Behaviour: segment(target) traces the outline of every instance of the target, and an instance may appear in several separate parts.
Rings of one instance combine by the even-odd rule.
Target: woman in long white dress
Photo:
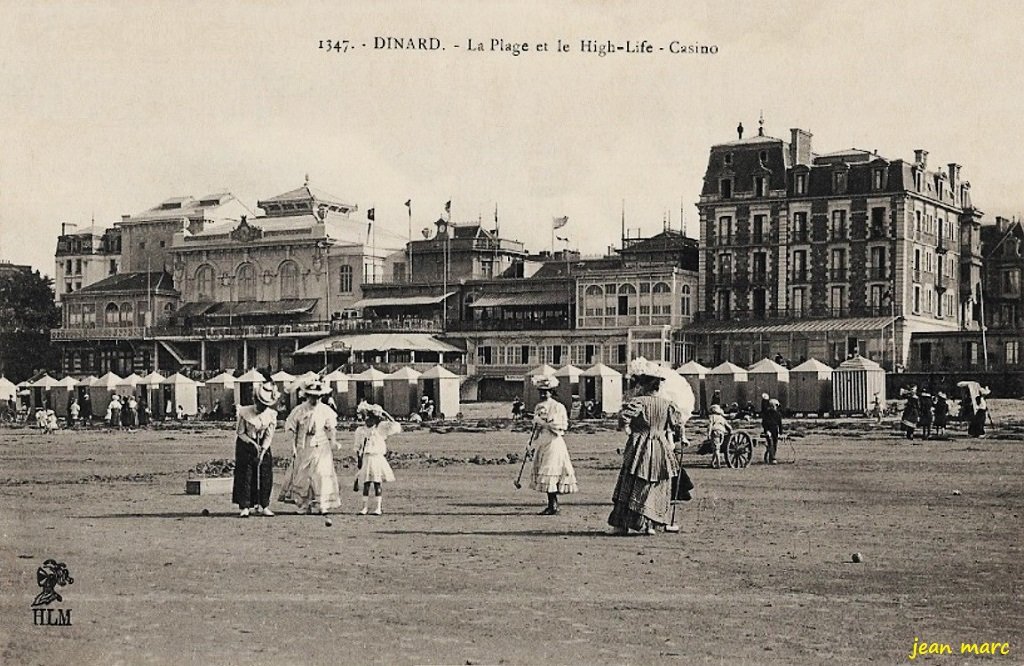
[[[330,510],[342,506],[337,477],[334,468],[333,451],[337,446],[336,437],[337,415],[330,407],[320,401],[320,397],[330,392],[319,380],[313,380],[304,389],[305,401],[291,412],[286,421],[285,428],[292,440],[293,455],[291,464],[284,478],[280,501],[295,504],[300,512],[327,514]]]
[[[559,495],[577,492],[578,488],[573,466],[563,436],[568,428],[568,419],[565,407],[552,397],[552,391],[559,384],[556,377],[538,376],[533,381],[542,400],[535,406],[533,423],[536,433],[534,462],[531,477],[531,486],[534,490],[547,493],[548,505],[540,514],[545,515],[555,515],[559,513]]]

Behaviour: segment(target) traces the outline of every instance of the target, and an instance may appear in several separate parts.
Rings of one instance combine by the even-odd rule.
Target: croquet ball
[[[326,518],[324,522],[325,526],[329,527],[333,524],[331,519],[330,518]]]
[[[851,558],[854,563],[859,563],[863,561],[863,557],[861,553],[857,552],[856,552],[852,554]]]
[[[210,514],[209,510],[207,508],[203,508],[201,513],[202,513],[203,516],[209,516]]]

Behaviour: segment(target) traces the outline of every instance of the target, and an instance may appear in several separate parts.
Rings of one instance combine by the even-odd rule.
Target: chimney
[[[948,163],[948,169],[949,177],[951,185],[955,192],[955,190],[959,183],[960,175],[961,165],[954,163]]]
[[[126,222],[126,221],[130,220],[131,216],[130,214],[122,214],[122,222]]]
[[[1011,220],[997,215],[996,220],[996,224],[997,230],[1001,233],[1005,233],[1011,224]]]
[[[69,223],[65,222],[61,224],[61,230],[62,228],[61,234],[64,235],[68,234],[76,230],[78,225],[75,223]]]
[[[739,140],[742,140],[744,128],[743,127],[742,122],[740,122],[737,127],[737,131]]]
[[[811,159],[811,143],[812,135],[810,132],[797,128],[791,128],[790,160],[793,165],[810,165]]]
[[[921,149],[917,149],[914,151],[915,155],[915,163],[923,169],[927,168],[927,161],[928,151]]]

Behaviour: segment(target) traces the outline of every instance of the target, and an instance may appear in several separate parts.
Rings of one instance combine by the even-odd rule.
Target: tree
[[[61,319],[60,309],[56,306],[52,280],[36,271],[11,270],[0,275],[0,372],[13,381],[21,381],[41,370],[56,370],[59,366],[60,353],[50,342],[50,329],[59,326]]]

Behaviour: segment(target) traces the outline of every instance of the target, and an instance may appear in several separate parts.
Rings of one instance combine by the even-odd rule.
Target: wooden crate
[[[233,477],[218,477],[214,478],[193,478],[186,481],[185,491],[187,495],[231,494],[233,483]]]

